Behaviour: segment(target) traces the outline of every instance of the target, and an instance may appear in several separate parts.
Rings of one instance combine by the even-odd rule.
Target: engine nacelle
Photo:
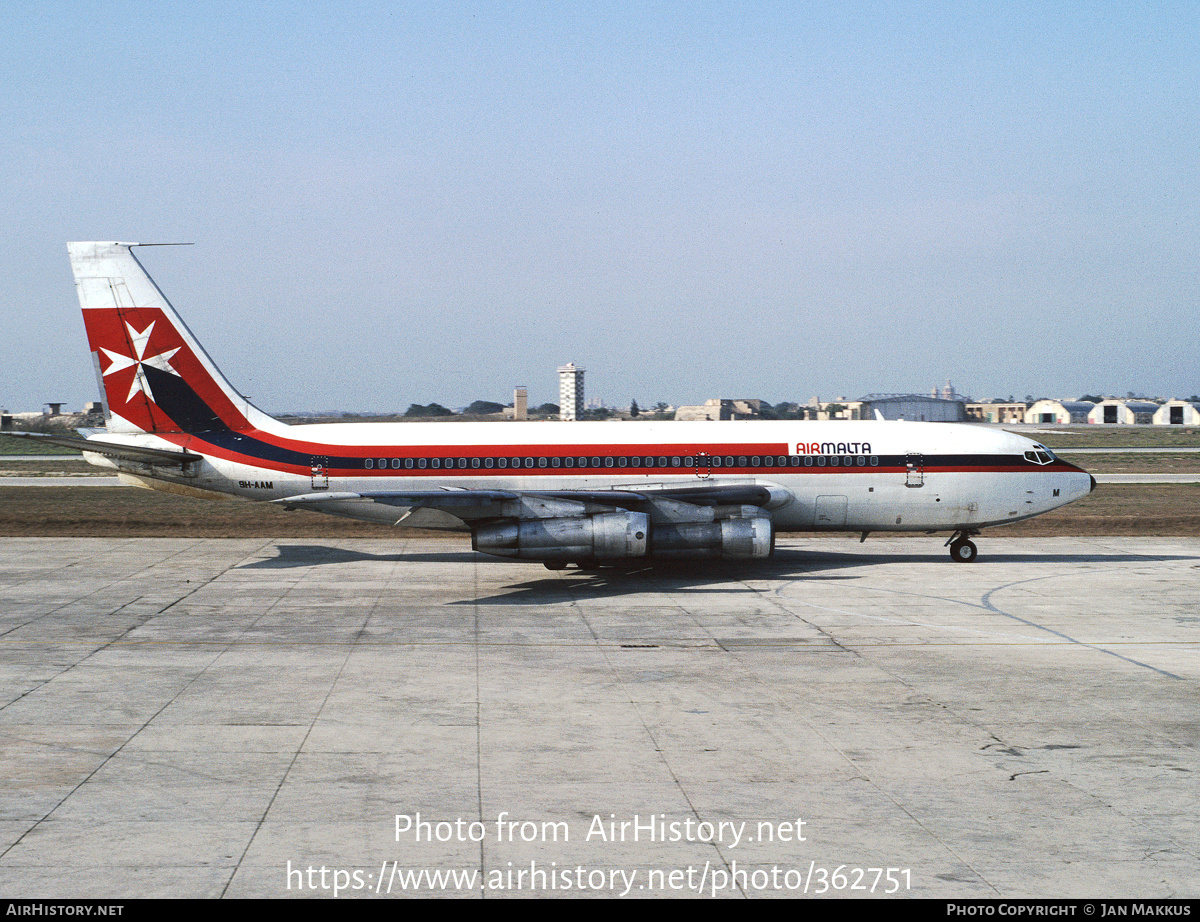
[[[592,515],[526,520],[481,526],[473,531],[472,546],[476,551],[504,557],[550,561],[611,560],[646,556],[649,548],[650,523],[647,514],[633,512],[615,512]]]
[[[729,517],[715,522],[683,523],[656,525],[651,537],[651,554],[656,557],[708,556],[735,559],[766,558],[771,554],[773,546],[773,527],[770,517],[765,515]]]

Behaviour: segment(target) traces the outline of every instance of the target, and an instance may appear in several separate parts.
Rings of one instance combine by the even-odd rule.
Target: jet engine
[[[770,517],[765,515],[750,515],[725,518],[718,521],[675,523],[655,526],[651,538],[651,554],[656,557],[673,557],[702,556],[735,559],[766,558],[771,554],[773,547],[773,527]]]
[[[614,512],[594,515],[522,520],[481,526],[473,530],[472,547],[480,552],[507,557],[548,561],[606,560],[646,556],[649,547],[650,522],[647,514],[634,512]]]
[[[518,520],[479,526],[473,531],[472,546],[476,551],[504,557],[545,561],[548,565],[579,561],[609,561],[650,556],[658,558],[715,557],[730,559],[766,558],[772,553],[774,534],[770,517],[762,514],[734,515],[714,521],[652,523],[645,513],[622,511],[601,514]]]

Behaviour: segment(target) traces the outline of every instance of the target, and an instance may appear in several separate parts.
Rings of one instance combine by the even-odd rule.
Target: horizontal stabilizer
[[[181,466],[202,460],[202,456],[182,449],[175,450],[136,446],[115,442],[69,436],[61,436],[38,433],[22,433],[14,432],[5,434],[20,438],[25,438],[113,458],[157,466]]]

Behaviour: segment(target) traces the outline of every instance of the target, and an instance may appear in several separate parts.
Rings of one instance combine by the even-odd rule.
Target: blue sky
[[[0,150],[6,163],[0,405],[15,411],[95,399],[95,384],[65,256],[66,240],[195,241],[194,247],[140,251],[145,264],[227,375],[266,410],[401,410],[411,403],[510,400],[514,384],[528,385],[531,403],[557,400],[554,368],[569,360],[588,368],[587,392],[620,405],[747,395],[773,401],[926,390],[947,380],[976,397],[1140,391],[1166,396],[1200,393],[1195,332],[1199,303],[1200,5],[1191,4],[671,3],[45,3],[6,10]]]

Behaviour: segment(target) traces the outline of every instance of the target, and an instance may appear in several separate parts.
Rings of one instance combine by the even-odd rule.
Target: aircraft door
[[[924,468],[923,455],[919,453],[909,453],[906,457],[906,487],[922,487],[924,484]]]
[[[695,462],[695,473],[698,479],[708,479],[711,475],[711,455],[706,452],[701,452],[697,454]]]
[[[313,491],[327,490],[329,485],[328,476],[328,458],[323,456],[313,456],[311,460],[311,487]]]

